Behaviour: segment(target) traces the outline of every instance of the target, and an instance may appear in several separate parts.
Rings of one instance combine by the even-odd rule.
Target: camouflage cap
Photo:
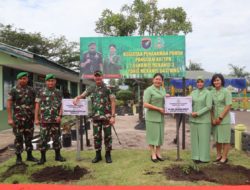
[[[53,74],[47,74],[45,78],[45,82],[46,81],[50,79],[55,79],[55,75]]]
[[[19,79],[22,77],[27,76],[28,76],[28,73],[26,72],[20,72],[19,75],[18,73],[16,78]]]
[[[102,71],[98,70],[94,72],[94,76],[102,76],[103,75]]]

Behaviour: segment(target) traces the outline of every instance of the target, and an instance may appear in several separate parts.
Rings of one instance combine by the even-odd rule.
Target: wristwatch
[[[224,119],[221,117],[219,117],[219,120],[222,121]]]
[[[110,116],[114,118],[115,118],[115,117],[114,113],[113,115]]]

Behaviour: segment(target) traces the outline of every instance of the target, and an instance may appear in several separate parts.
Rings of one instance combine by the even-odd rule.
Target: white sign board
[[[88,115],[88,103],[87,99],[80,99],[78,103],[76,104],[78,105],[74,105],[73,103],[73,99],[63,99],[62,102],[63,111],[63,115]]]
[[[235,118],[236,114],[233,112],[229,112],[230,116],[230,121],[231,119],[230,123],[232,124],[236,124],[236,118],[235,120],[236,116]]]
[[[185,97],[165,97],[165,112],[168,113],[184,113],[188,114],[192,113],[192,98],[191,96],[187,96]]]

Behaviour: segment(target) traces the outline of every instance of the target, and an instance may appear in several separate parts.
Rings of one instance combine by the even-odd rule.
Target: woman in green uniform
[[[159,73],[156,73],[153,78],[153,84],[144,91],[144,95],[143,100],[144,104],[144,108],[146,108],[145,118],[146,122],[146,140],[149,145],[149,147],[151,151],[151,158],[152,162],[163,161],[163,159],[160,152],[160,147],[163,143],[164,137],[164,98],[166,94],[166,90],[162,87],[163,81],[163,75]]]
[[[227,158],[230,147],[231,128],[230,123],[230,116],[229,112],[231,108],[232,102],[232,96],[230,92],[225,88],[224,87],[225,81],[223,75],[219,74],[215,74],[212,78],[211,83],[214,87],[215,88],[211,91],[213,103],[212,117],[213,133],[214,139],[216,143],[217,156],[215,162],[226,163],[227,163],[228,159],[229,158]]]
[[[204,80],[202,77],[198,77],[196,83],[197,81],[197,89],[191,92],[192,100],[192,113],[190,118],[191,140],[191,152],[193,161],[197,163],[204,162],[209,162],[210,160],[210,145],[211,123],[211,116],[212,100],[211,93],[205,88],[204,87]]]

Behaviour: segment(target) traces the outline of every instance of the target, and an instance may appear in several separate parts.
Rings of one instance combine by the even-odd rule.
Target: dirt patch
[[[1,163],[7,160],[15,155],[15,151],[11,150],[7,147],[3,149],[1,149],[0,154],[0,163]]]
[[[8,168],[8,170],[4,172],[1,176],[1,181],[3,181],[9,177],[15,174],[22,174],[26,173],[27,168],[28,166],[26,164],[22,163],[23,164],[15,165],[14,165]]]
[[[164,169],[164,173],[168,179],[179,181],[189,181],[193,182],[202,180],[216,183],[226,185],[249,185],[250,183],[250,169],[248,169],[242,166],[237,166],[226,164],[222,165],[212,164],[200,168],[196,165],[187,165],[183,166],[175,165],[171,166],[171,168],[166,168]]]
[[[79,180],[82,176],[88,173],[88,171],[84,168],[80,168],[78,165],[73,168],[68,168],[61,166],[59,166],[47,167],[41,170],[36,173],[33,173],[31,176],[32,181],[37,182],[43,182],[54,181],[52,182],[62,181]]]

